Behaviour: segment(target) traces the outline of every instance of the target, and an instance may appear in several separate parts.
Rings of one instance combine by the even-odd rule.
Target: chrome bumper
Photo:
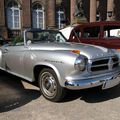
[[[101,86],[102,84],[102,89],[107,89],[115,86],[119,84],[120,82],[120,76],[119,78],[120,74],[118,71],[118,73],[112,74],[108,74],[103,76],[91,78],[86,79],[82,80],[81,79],[79,80],[67,80],[65,83],[65,87],[72,90],[77,90],[89,88],[96,87],[97,86]]]

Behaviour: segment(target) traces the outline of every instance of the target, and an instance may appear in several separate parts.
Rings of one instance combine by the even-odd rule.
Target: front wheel
[[[51,101],[57,102],[58,101],[62,100],[63,96],[64,98],[65,92],[65,91],[63,87],[61,87],[58,81],[57,75],[56,74],[52,69],[48,68],[44,68],[40,73],[39,75],[39,79],[38,80],[41,92],[45,98]]]

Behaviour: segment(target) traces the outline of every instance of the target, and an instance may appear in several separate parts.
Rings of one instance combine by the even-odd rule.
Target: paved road
[[[120,120],[120,85],[114,88],[110,89],[106,91],[101,91],[100,88],[95,88],[86,90],[76,91],[69,91],[67,96],[66,97],[63,102],[58,103],[54,103],[47,100],[42,97],[40,93],[38,88],[24,81],[23,81],[19,78],[8,74],[2,73],[0,73],[0,120]]]

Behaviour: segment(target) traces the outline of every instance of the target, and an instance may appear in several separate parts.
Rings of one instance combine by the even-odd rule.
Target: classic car
[[[119,63],[119,59],[114,50],[109,49],[102,47],[91,45],[74,43],[66,42],[67,41],[63,35],[59,31],[53,30],[28,29],[24,30],[24,37],[23,41],[16,42],[12,42],[8,44],[4,45],[0,48],[0,69],[12,74],[18,76],[27,80],[31,82],[38,82],[39,87],[41,92],[45,98],[51,101],[60,101],[64,97],[66,89],[77,90],[101,86],[102,89],[107,89],[115,86],[120,83],[120,81],[118,78],[120,71]]]
[[[97,45],[105,47],[114,49],[118,49],[119,51],[120,47],[120,22],[116,21],[104,21],[100,22],[95,22],[79,24],[71,26],[68,27],[60,30],[67,38],[69,42],[78,42],[78,43],[80,42],[90,44]]]

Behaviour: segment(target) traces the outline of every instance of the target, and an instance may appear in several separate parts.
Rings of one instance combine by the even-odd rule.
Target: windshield
[[[40,30],[38,31],[27,31],[26,36],[27,43],[28,42],[36,43],[39,42],[62,42],[60,43],[65,42],[66,42],[66,40],[64,36],[58,31],[50,30]]]

